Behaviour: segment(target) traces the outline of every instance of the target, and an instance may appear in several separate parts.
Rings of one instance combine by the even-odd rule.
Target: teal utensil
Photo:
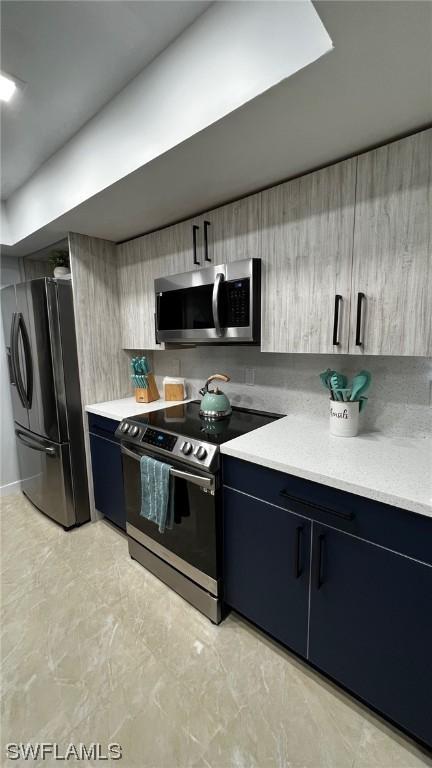
[[[352,385],[352,390],[350,398],[351,401],[360,400],[362,393],[366,392],[370,385],[371,381],[371,374],[367,371],[363,370],[353,378]]]
[[[361,413],[364,408],[366,405],[368,398],[364,396],[361,396],[359,402],[359,412]]]
[[[330,381],[333,374],[336,373],[334,370],[328,369],[326,371],[320,374],[320,379],[324,387],[329,391],[331,400],[332,399],[333,401],[335,398],[331,385]]]
[[[331,388],[335,392],[337,400],[342,401],[343,399],[342,395],[338,394],[338,390],[345,389],[347,386],[347,377],[337,372],[333,372],[333,373],[330,379]]]
[[[351,388],[340,388],[334,390],[335,392],[340,394],[341,398],[344,402],[348,402],[350,398],[351,392]]]

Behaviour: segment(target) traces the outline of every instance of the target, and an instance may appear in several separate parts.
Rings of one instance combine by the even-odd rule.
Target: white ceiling
[[[2,199],[6,199],[49,157],[60,147],[211,4],[197,0],[132,2],[128,0],[113,2],[102,0],[70,1],[44,0],[33,1],[9,0],[1,3],[1,69],[31,85],[2,108],[2,133],[1,148],[2,170]]]
[[[432,3],[400,0],[383,2],[363,0],[346,2],[338,0],[314,3],[334,44],[334,51],[172,150],[87,201],[6,252],[23,254],[54,241],[70,230],[119,241],[163,226],[219,204],[432,124]]]

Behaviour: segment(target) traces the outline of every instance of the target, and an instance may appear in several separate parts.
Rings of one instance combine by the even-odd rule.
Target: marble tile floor
[[[432,760],[411,742],[233,613],[217,628],[129,557],[126,538],[104,521],[86,525],[68,533],[34,509],[22,495],[1,498],[1,766],[26,765],[66,765],[55,760],[14,762],[6,758],[5,745],[9,742],[56,742],[63,751],[68,744],[117,742],[122,746],[123,760],[113,763],[67,761],[69,765],[118,765],[127,768],[414,768],[432,765]]]

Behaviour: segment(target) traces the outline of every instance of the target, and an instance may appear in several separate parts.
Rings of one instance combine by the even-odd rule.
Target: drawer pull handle
[[[323,572],[324,566],[324,549],[325,535],[321,533],[318,537],[318,552],[317,575],[317,581],[316,586],[319,591],[324,582],[324,576]]]
[[[301,547],[302,535],[304,528],[303,526],[298,526],[296,529],[295,546],[294,569],[294,578],[298,578],[302,575],[301,556]]]
[[[293,501],[311,509],[313,511],[317,511],[346,520],[351,521],[354,519],[354,514],[350,512],[345,512],[337,511],[327,507],[319,505],[314,503],[295,496],[291,494],[285,489],[280,491],[280,496],[290,501]]]

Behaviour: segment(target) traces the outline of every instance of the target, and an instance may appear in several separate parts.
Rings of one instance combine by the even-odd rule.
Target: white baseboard
[[[14,482],[0,486],[0,497],[18,493],[21,491],[21,480],[19,480]]]

